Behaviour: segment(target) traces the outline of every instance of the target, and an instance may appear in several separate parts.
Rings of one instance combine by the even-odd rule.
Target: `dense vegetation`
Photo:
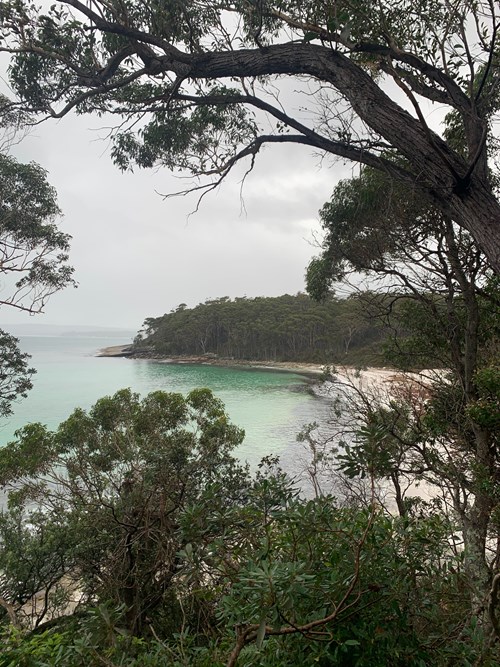
[[[20,432],[17,441],[0,452],[1,483],[11,490],[9,507],[0,520],[4,649],[0,655],[1,667],[60,665],[70,667],[173,665],[180,667],[347,665],[373,667],[389,665],[495,665],[500,657],[488,624],[481,623],[470,605],[470,588],[456,523],[439,501],[406,500],[406,512],[398,517],[387,513],[368,486],[366,505],[353,493],[338,497],[320,494],[306,501],[272,459],[263,462],[255,477],[231,455],[244,433],[231,425],[220,402],[206,390],[197,390],[186,396],[157,392],[141,400],[127,389],[100,401],[88,412],[78,410],[53,433],[40,425],[29,425]],[[358,447],[373,447],[382,434],[359,424]],[[31,596],[40,590],[36,604]],[[377,474],[384,469],[379,460]]]
[[[338,277],[346,278],[352,270],[388,272],[394,280],[400,272],[399,291],[365,295],[382,326],[404,327],[405,334],[385,341],[403,368],[415,357],[448,369],[430,385],[403,381],[386,395],[332,376],[339,392],[326,441],[310,425],[301,436],[312,457],[308,469],[314,492],[309,500],[270,456],[254,475],[231,452],[242,440],[243,432],[231,424],[222,404],[207,390],[195,390],[186,397],[158,392],[142,399],[126,390],[102,399],[89,411],[78,410],[54,432],[39,424],[27,425],[0,454],[0,483],[11,493],[0,523],[4,649],[0,656],[0,666],[128,667],[173,665],[177,667],[297,667],[304,665],[372,667],[414,665],[495,667],[500,659],[499,493],[500,373],[499,365],[500,299],[498,280],[469,237],[445,221],[442,241],[426,245],[420,234],[404,225],[394,237],[382,232],[386,216],[372,216],[378,257],[371,242],[366,248],[356,240],[356,219],[342,231],[337,222],[346,218],[335,193],[322,215],[328,230],[323,253],[309,268],[310,288],[322,292]],[[151,336],[167,322],[189,322],[190,313],[212,311],[219,315],[248,309],[249,304],[316,307],[306,296],[214,302],[189,311],[184,305],[159,320],[148,320]],[[340,303],[329,296],[323,308],[359,307],[356,297]],[[423,499],[413,485],[427,483],[431,496]],[[354,181],[351,188],[362,192],[366,184]],[[400,251],[413,261],[401,266]]]
[[[320,213],[325,233],[320,255],[308,266],[308,290],[319,304],[302,295],[272,299],[220,299],[149,320],[137,344],[159,354],[214,354],[239,358],[345,360],[384,338],[394,364],[403,370],[417,366],[443,369],[431,378],[402,377],[385,392],[333,373],[330,379],[337,391],[327,434],[308,424],[300,437],[312,457],[307,468],[314,492],[308,499],[272,458],[264,459],[254,475],[232,455],[244,434],[230,422],[222,404],[205,388],[185,396],[157,392],[143,399],[126,390],[100,400],[89,411],[77,410],[53,433],[41,424],[28,424],[0,454],[0,484],[10,495],[0,519],[0,625],[4,641],[0,667],[143,667],[276,667],[495,666],[500,664],[500,319],[498,178],[493,171],[498,146],[491,133],[498,106],[498,16],[495,2],[405,0],[372,2],[140,2],[133,0],[61,0],[45,14],[26,0],[0,1],[3,48],[12,54],[11,78],[24,109],[60,117],[72,110],[118,114],[113,157],[120,167],[164,165],[215,178],[207,187],[216,187],[240,158],[255,158],[263,143],[298,142],[365,164],[354,178],[339,183]],[[311,127],[286,114],[275,75],[308,76]],[[332,298],[331,288],[362,273],[375,291],[343,301]],[[421,98],[449,109],[441,137],[431,130],[418,103]],[[412,115],[384,94],[387,81],[396,83],[411,103]],[[19,165],[4,159],[4,173],[19,172]]]
[[[237,298],[233,300],[226,297],[205,302],[191,309],[182,304],[173,311],[158,318],[146,318],[142,332],[136,340],[138,349],[149,346],[160,356],[213,354],[226,358],[256,360],[343,362],[361,363],[367,361],[374,363],[381,360],[382,343],[389,335],[390,329],[381,322],[369,316],[375,302],[381,307],[381,297],[372,294],[354,295],[346,299],[329,298],[319,304],[305,294],[285,295],[279,297]]]

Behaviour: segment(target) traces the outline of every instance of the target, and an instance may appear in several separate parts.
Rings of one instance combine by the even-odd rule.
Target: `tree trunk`
[[[368,152],[364,154],[348,144],[332,141],[313,132],[304,133],[304,142],[325,151],[388,171],[394,177],[411,184],[424,192],[434,205],[470,232],[497,272],[500,272],[500,207],[486,178],[478,176],[484,172],[482,159],[477,162],[477,175],[469,174],[469,163],[447,145],[444,141],[391,99],[366,72],[344,55],[330,48],[308,44],[294,44],[275,45],[258,50],[243,50],[227,53],[213,53],[191,56],[189,66],[184,62],[173,63],[169,56],[167,69],[197,79],[210,79],[235,76],[259,76],[269,74],[305,74],[329,83],[347,99],[358,116],[375,132],[383,137],[408,160],[407,170],[376,157]],[[464,107],[461,111],[469,115],[469,131],[477,135],[466,106],[467,99],[464,95]],[[482,126],[482,121],[478,118],[476,125]],[[253,104],[259,107],[259,101],[253,100]]]
[[[482,618],[486,610],[486,606],[490,585],[490,574],[485,557],[486,539],[486,527],[480,512],[475,506],[472,511],[466,516],[462,515],[462,522],[464,542],[464,567],[470,590],[471,605],[473,612],[477,614],[479,618]]]
[[[80,104],[90,109],[92,97],[105,95],[126,86],[138,76],[157,78],[163,84],[166,75],[176,82],[164,99],[164,112],[176,98],[191,101],[193,105],[248,105],[272,115],[295,133],[257,137],[242,151],[234,137],[234,152],[228,163],[246,156],[254,156],[263,143],[275,141],[302,143],[349,160],[384,170],[387,174],[420,189],[443,212],[471,233],[495,269],[500,273],[500,207],[488,182],[486,150],[486,121],[479,116],[477,110],[488,103],[487,92],[478,100],[467,95],[456,78],[422,59],[419,55],[378,43],[353,45],[350,53],[337,50],[334,42],[323,45],[295,41],[248,49],[229,48],[219,51],[183,51],[163,36],[142,31],[124,22],[111,22],[78,0],[61,0],[85,16],[97,30],[104,34],[114,34],[129,42],[130,47],[109,56],[105,67],[97,57],[95,68],[91,73],[87,60],[80,68],[63,54],[55,56],[51,47],[47,56],[78,73],[66,105],[58,112],[52,109],[53,96],[44,101],[55,117],[61,117]],[[191,95],[192,89],[182,90],[182,82],[240,80],[269,76],[311,77],[321,84],[330,85],[347,101],[356,115],[373,132],[364,145],[347,139],[333,139],[337,128],[331,127],[322,135],[286,113],[280,104],[273,106],[269,97],[258,98],[245,87],[238,92]],[[416,99],[423,89],[427,98],[457,112],[463,122],[468,158],[464,159],[425,124]],[[381,81],[356,61],[356,52],[368,55],[378,72],[384,71],[406,90],[411,113],[390,98],[383,90]],[[124,78],[119,66],[132,53],[139,55],[137,69]],[[380,155],[380,136],[408,161],[404,164],[387,153]],[[415,86],[409,76],[402,82],[403,71],[414,71]],[[133,113],[142,111],[133,103]],[[400,74],[393,67],[393,62],[400,67]],[[370,139],[374,140],[373,153],[370,148]],[[44,51],[37,47],[37,56]],[[23,44],[27,51],[33,47]]]
[[[450,209],[451,217],[461,226],[468,230],[496,272],[500,274],[500,207],[499,203],[492,193],[490,188],[477,179],[472,179],[470,186],[466,192],[461,195],[453,194],[450,198]]]
[[[464,566],[471,590],[471,600],[474,611],[478,611],[482,615],[485,611],[491,580],[491,573],[486,558],[486,545],[488,534],[488,529],[494,504],[490,494],[482,489],[490,487],[487,483],[493,479],[494,467],[494,460],[488,433],[474,425],[475,444],[476,448],[475,465],[475,492],[474,501],[470,509],[460,511],[462,522],[464,541]]]

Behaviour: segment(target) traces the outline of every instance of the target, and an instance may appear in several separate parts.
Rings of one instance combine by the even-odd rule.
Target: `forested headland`
[[[395,331],[374,314],[379,311],[386,297],[374,294],[356,293],[345,299],[330,297],[321,302],[315,301],[304,293],[275,297],[237,298],[233,300],[228,297],[209,300],[190,309],[184,303],[161,317],[147,319],[135,342],[136,351],[162,356],[214,355],[225,359],[267,361],[296,361],[330,363],[381,363],[383,359],[383,346]]]

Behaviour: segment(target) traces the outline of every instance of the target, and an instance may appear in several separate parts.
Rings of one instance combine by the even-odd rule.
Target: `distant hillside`
[[[388,330],[367,316],[366,302],[358,295],[343,299],[332,298],[324,303],[317,303],[304,294],[277,297],[239,298],[232,300],[228,297],[207,301],[191,309],[182,303],[174,311],[157,318],[146,318],[143,329],[136,339],[137,349],[149,349],[150,353],[164,356],[203,355],[209,354],[241,360],[303,361],[361,363],[381,363],[381,345],[388,335]]]

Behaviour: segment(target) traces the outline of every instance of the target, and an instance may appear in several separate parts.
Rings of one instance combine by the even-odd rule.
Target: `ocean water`
[[[201,365],[173,365],[144,360],[117,358],[100,358],[95,356],[99,350],[110,345],[127,344],[128,340],[101,338],[53,336],[27,336],[20,339],[21,348],[32,355],[31,364],[38,371],[34,378],[34,387],[27,398],[17,403],[12,416],[0,423],[0,447],[12,440],[17,429],[30,422],[40,422],[53,429],[77,407],[88,408],[99,398],[126,387],[143,395],[155,390],[179,392],[184,394],[197,387],[208,387],[222,400],[233,423],[245,429],[246,435],[244,443],[236,451],[238,457],[255,467],[263,456],[274,454],[281,455],[287,470],[297,467],[304,452],[296,437],[304,424],[325,420],[329,413],[329,401],[313,396],[308,390],[308,379],[298,374],[271,371]]]

